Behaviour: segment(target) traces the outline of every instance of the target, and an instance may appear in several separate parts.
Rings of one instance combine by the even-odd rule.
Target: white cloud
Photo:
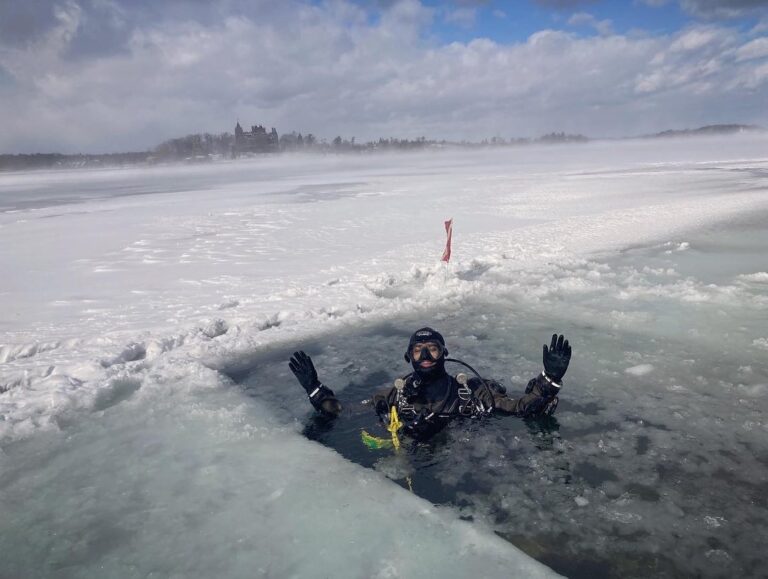
[[[694,51],[700,50],[711,43],[716,42],[722,37],[722,30],[714,28],[705,28],[697,27],[689,30],[678,36],[668,49],[673,52]]]
[[[378,20],[368,18],[358,5],[340,0],[316,6],[289,0],[269,6],[269,18],[238,13],[210,21],[168,20],[135,26],[122,50],[95,57],[73,59],[68,56],[79,13],[75,2],[64,3],[56,26],[31,46],[0,48],[0,67],[8,72],[12,81],[0,86],[5,107],[0,112],[0,152],[52,150],[132,150],[148,148],[165,139],[193,132],[231,130],[235,120],[274,126],[281,132],[295,130],[332,138],[338,134],[360,140],[388,136],[479,139],[489,136],[535,136],[555,130],[607,137],[722,121],[767,124],[768,72],[760,58],[745,58],[759,49],[735,29],[702,25],[665,37],[607,35],[585,38],[557,30],[541,30],[523,42],[506,45],[484,40],[444,45],[426,39],[436,13],[414,0],[393,3]]]
[[[613,33],[612,21],[608,19],[599,20],[591,14],[584,12],[578,12],[571,16],[568,21],[568,24],[572,26],[585,26],[593,28],[600,34],[606,36]]]
[[[768,6],[767,0],[679,0],[682,8],[687,12],[695,16],[703,18],[723,19],[738,18],[747,15],[765,11]]]
[[[740,62],[746,60],[768,57],[768,37],[761,37],[747,43],[739,48],[736,52],[736,60]]]
[[[761,34],[768,31],[768,16],[767,16],[760,19],[750,32],[753,34]]]
[[[663,51],[658,52],[651,61],[649,67],[638,75],[636,85],[637,92],[643,94],[674,90],[685,90],[690,97],[715,98],[721,91],[724,98],[728,92],[720,88],[722,83],[728,84],[733,90],[737,89],[739,79],[745,81],[751,76],[748,72],[749,67],[736,67],[739,37],[733,29],[719,28],[709,26],[691,28],[679,33],[668,42]]]
[[[758,90],[768,82],[768,63],[764,63],[754,68],[748,70],[743,77],[734,82],[731,86],[736,89]]]
[[[477,14],[477,10],[473,8],[460,8],[448,11],[445,16],[445,21],[452,24],[455,24],[462,27],[469,28],[475,24]]]
[[[698,18],[709,19],[733,19],[758,14],[765,11],[768,6],[767,0],[676,0],[681,9],[688,14]],[[654,7],[659,7],[667,4],[672,0],[634,0],[640,3]]]

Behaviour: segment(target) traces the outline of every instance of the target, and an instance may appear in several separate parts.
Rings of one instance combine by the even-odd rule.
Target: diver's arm
[[[516,399],[497,392],[493,392],[493,411],[500,414],[526,417],[531,416],[552,415],[558,403],[558,394],[562,383],[558,385],[550,381],[543,373],[529,381],[524,395]]]
[[[331,389],[321,384],[316,393],[313,391],[314,395],[310,395],[310,401],[315,409],[324,416],[330,418],[335,418],[341,414],[342,406]]]
[[[342,407],[332,390],[320,383],[315,369],[311,359],[304,351],[299,351],[294,353],[289,362],[289,367],[296,377],[299,382],[306,392],[313,407],[324,416],[331,418],[335,418],[341,413]]]
[[[504,389],[487,387],[488,393],[483,394],[488,399],[489,393],[493,398],[493,410],[498,413],[522,416],[530,416],[551,415],[556,408],[559,400],[558,395],[562,385],[562,379],[567,370],[572,352],[569,342],[561,335],[553,334],[549,348],[544,344],[543,349],[543,359],[544,371],[536,377],[530,380],[522,397],[515,399],[505,396]]]
[[[497,381],[474,378],[469,381],[469,386],[472,390],[476,402],[482,405],[480,409],[484,414],[495,413],[505,415],[524,416],[533,416],[552,413],[557,404],[557,394],[560,389],[549,382],[540,374],[529,382],[524,395],[518,398],[513,398],[506,395],[506,388]]]

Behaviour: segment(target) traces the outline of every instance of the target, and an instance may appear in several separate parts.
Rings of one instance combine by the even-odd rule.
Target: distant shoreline
[[[727,124],[723,125],[708,125],[694,129],[668,130],[649,135],[614,138],[591,138],[581,135],[571,135],[563,133],[551,133],[538,138],[519,138],[507,140],[497,137],[478,142],[460,141],[438,141],[422,138],[414,140],[386,139],[361,144],[337,139],[330,143],[323,140],[311,146],[303,147],[285,147],[276,151],[240,154],[239,158],[258,158],[266,155],[299,154],[327,155],[332,154],[376,154],[386,152],[413,152],[429,150],[460,149],[474,150],[492,148],[522,147],[536,145],[579,144],[590,142],[726,136],[767,132],[764,128],[754,125]],[[231,158],[229,154],[204,152],[193,155],[161,155],[156,151],[80,154],[40,153],[0,154],[0,172],[15,172],[64,169],[88,169],[167,165],[172,164],[189,164],[194,165],[215,162]],[[193,135],[185,138],[197,137]]]

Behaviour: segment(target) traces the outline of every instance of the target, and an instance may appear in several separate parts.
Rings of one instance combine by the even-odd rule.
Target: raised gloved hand
[[[562,335],[553,334],[549,348],[545,344],[543,347],[543,363],[546,376],[558,383],[561,381],[567,370],[571,356],[571,348],[567,339],[566,341]]]
[[[309,395],[320,386],[317,373],[310,357],[303,351],[294,352],[289,362],[289,367],[294,374],[301,385]]]

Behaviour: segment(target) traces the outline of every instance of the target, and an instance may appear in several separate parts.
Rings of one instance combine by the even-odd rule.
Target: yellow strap
[[[395,406],[392,406],[390,414],[390,423],[387,429],[390,433],[392,438],[392,442],[396,451],[400,448],[400,442],[398,434],[398,430],[404,425],[400,422],[398,414]]]

